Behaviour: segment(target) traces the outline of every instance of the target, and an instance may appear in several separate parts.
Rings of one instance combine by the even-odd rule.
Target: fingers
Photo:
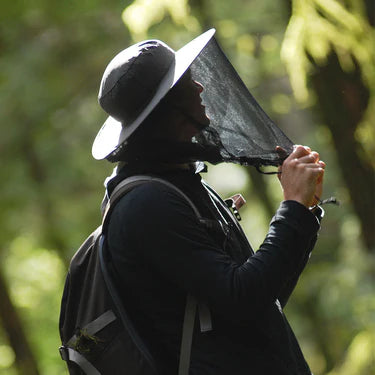
[[[304,164],[315,164],[319,167],[324,169],[326,165],[323,161],[320,160],[320,156],[318,152],[314,151],[312,151],[310,147],[306,146],[296,145],[294,147],[294,151],[290,154],[288,158],[290,160],[297,159],[299,163]]]
[[[321,168],[325,169],[326,165],[326,163],[324,161],[320,160],[317,162],[319,164]]]
[[[284,192],[284,197],[286,200],[290,199],[295,200],[309,207],[315,198],[314,197],[315,194],[321,192],[324,173],[326,164],[320,160],[320,155],[316,151],[312,151],[310,147],[299,145],[293,147],[293,151],[284,161],[282,165],[279,169],[282,173],[278,175],[280,181]]]
[[[320,160],[320,156],[318,152],[312,151],[310,147],[306,146],[298,145],[293,146],[293,152],[283,161],[284,167],[286,164],[294,166],[296,163],[302,167],[317,169],[325,169],[326,165],[324,161]],[[286,152],[283,148],[277,145],[276,150],[279,153]],[[282,172],[282,166],[279,166],[279,172]],[[281,177],[280,174],[277,176]]]
[[[295,158],[299,158],[303,156],[308,155],[311,153],[311,148],[307,146],[298,145],[294,145],[293,148],[293,152],[291,153],[289,157]]]
[[[289,155],[287,151],[282,147],[278,146],[276,146],[276,151],[281,159],[286,159]]]
[[[299,158],[295,158],[296,161],[297,159],[299,163],[306,164],[311,164],[309,163],[316,164],[319,160],[319,154],[316,152],[311,152],[310,154],[303,156],[302,156]]]

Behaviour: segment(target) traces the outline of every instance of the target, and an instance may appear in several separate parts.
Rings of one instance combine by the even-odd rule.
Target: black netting
[[[275,124],[265,113],[250,93],[213,37],[191,66],[193,78],[202,84],[204,88],[202,95],[207,114],[211,120],[210,125],[201,132],[196,138],[198,144],[211,150],[216,148],[221,160],[216,161],[234,162],[249,165],[279,165],[286,155],[282,156],[275,151],[276,146],[282,146],[288,155],[292,150],[293,143]]]
[[[204,88],[202,95],[207,114],[210,119],[210,124],[194,137],[192,143],[180,143],[157,139],[148,136],[150,126],[155,126],[151,121],[147,121],[125,142],[118,147],[107,159],[111,161],[171,161],[175,162],[206,161],[216,164],[222,162],[233,162],[245,165],[264,166],[271,165],[278,166],[292,150],[293,143],[286,136],[265,113],[250,93],[227,58],[220,48],[216,40],[213,37],[190,67],[193,79],[201,83]],[[285,153],[276,152],[276,146],[280,146],[284,149]]]

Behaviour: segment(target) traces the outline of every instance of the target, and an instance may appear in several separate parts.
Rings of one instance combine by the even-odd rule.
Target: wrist
[[[288,196],[284,195],[284,200],[287,201],[294,201],[299,203],[300,204],[301,204],[307,208],[308,208],[313,205],[309,203],[311,202],[300,197],[294,196]]]

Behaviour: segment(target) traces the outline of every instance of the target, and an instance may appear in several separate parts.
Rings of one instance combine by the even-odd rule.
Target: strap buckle
[[[69,360],[69,355],[68,348],[64,346],[60,346],[59,348],[59,352],[62,360],[67,361]]]

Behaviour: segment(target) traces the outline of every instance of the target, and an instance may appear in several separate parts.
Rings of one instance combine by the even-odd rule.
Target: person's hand
[[[318,198],[320,199],[322,193],[325,164],[323,161],[319,160],[319,154],[308,147],[299,145],[297,145],[291,154],[287,157],[279,168],[279,179],[282,187],[285,200],[294,200],[308,207],[310,207],[318,203]]]

